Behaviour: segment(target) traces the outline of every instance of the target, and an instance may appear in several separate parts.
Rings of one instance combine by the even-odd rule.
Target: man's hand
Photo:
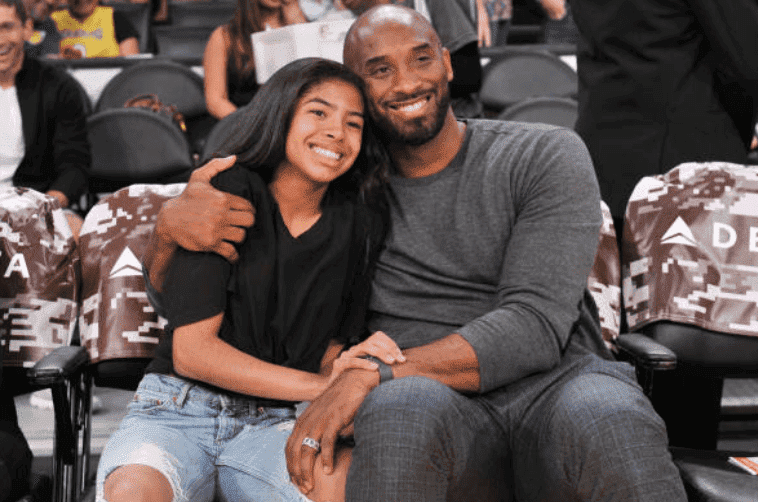
[[[185,189],[181,195],[166,202],[160,212],[155,231],[159,238],[191,251],[216,252],[231,262],[235,262],[239,256],[233,243],[239,243],[244,240],[247,228],[253,225],[255,218],[255,209],[248,200],[216,189],[211,185],[210,180],[217,174],[235,164],[236,156],[220,159],[214,159],[194,171]]]
[[[320,442],[322,461],[327,472],[331,474],[334,464],[335,444],[339,434],[348,435],[352,430],[353,421],[358,409],[368,394],[380,382],[377,371],[351,370],[341,374],[330,387],[308,406],[298,419],[286,447],[287,466],[292,480],[302,493],[307,495],[314,488],[314,478],[313,471],[318,451],[303,444],[303,439],[310,438]]]

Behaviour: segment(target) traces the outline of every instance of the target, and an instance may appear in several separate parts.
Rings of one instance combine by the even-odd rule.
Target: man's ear
[[[454,77],[450,54],[448,49],[443,47],[442,50],[443,63],[444,63],[447,73],[448,82],[452,81]]]
[[[23,32],[23,36],[25,41],[30,41],[33,33],[33,22],[32,20],[29,16],[25,22],[24,21]]]

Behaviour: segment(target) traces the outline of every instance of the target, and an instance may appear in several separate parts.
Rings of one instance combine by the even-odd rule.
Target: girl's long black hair
[[[338,200],[353,199],[363,201],[386,217],[385,183],[390,163],[386,149],[378,139],[372,121],[368,115],[368,105],[363,81],[343,64],[319,58],[303,58],[290,63],[279,70],[258,90],[252,101],[224,120],[233,121],[218,142],[220,146],[202,160],[202,165],[212,158],[236,154],[238,162],[257,172],[267,184],[271,181],[274,171],[286,158],[285,150],[287,137],[295,110],[300,99],[315,86],[331,80],[338,80],[354,86],[361,92],[364,108],[364,122],[361,150],[352,168],[329,185],[324,200]]]

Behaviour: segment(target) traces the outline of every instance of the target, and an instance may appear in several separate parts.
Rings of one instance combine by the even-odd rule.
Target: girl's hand
[[[383,332],[376,332],[363,342],[350,348],[349,350],[342,352],[338,358],[334,361],[327,386],[328,387],[340,374],[349,369],[364,369],[370,371],[375,371],[378,369],[377,364],[361,357],[362,356],[369,355],[377,358],[386,364],[390,365],[405,362],[405,358],[400,349],[394,341]]]
[[[366,355],[370,355],[379,359],[386,364],[390,365],[405,362],[405,358],[396,343],[387,335],[381,331],[377,331],[364,341],[352,347],[347,351],[343,352],[340,357],[351,357],[355,358]]]

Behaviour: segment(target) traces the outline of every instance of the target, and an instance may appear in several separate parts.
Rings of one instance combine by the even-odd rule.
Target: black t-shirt
[[[119,44],[125,40],[131,38],[137,38],[139,41],[139,34],[127,16],[123,12],[114,11],[113,16],[115,35],[116,39]]]
[[[377,221],[364,206],[347,200],[324,202],[322,217],[307,231],[297,238],[292,237],[284,223],[273,198],[261,178],[250,170],[238,165],[214,178],[213,183],[219,189],[247,198],[256,208],[255,223],[238,249],[240,257],[234,266],[215,253],[198,253],[180,250],[171,264],[160,300],[169,325],[147,372],[172,373],[172,329],[211,317],[221,312],[225,314],[219,334],[221,339],[243,352],[268,362],[302,370],[317,372],[324,352],[331,338],[345,343],[350,338],[363,335],[369,288],[368,269],[370,252],[368,243],[372,225]]]

